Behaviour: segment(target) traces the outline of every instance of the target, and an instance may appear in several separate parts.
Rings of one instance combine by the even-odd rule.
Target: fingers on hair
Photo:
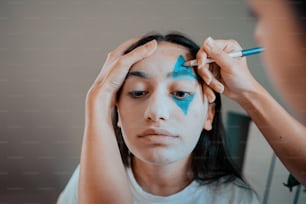
[[[110,52],[108,54],[107,58],[110,60],[114,60],[121,56],[122,54],[123,56],[124,51],[129,47],[140,39],[139,37],[135,37],[137,38],[132,38],[119,45],[117,48]]]
[[[136,62],[142,59],[151,55],[156,49],[157,48],[157,44],[156,40],[153,40],[143,45],[136,48],[130,52],[120,58],[117,63],[120,65],[126,66],[130,66],[134,64]]]

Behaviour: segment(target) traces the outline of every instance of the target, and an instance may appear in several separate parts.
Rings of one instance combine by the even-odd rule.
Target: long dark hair
[[[304,0],[288,0],[288,2],[292,8],[294,12],[296,19],[302,29],[301,30],[305,32],[306,30],[306,20],[305,22],[306,14],[306,1]]]
[[[216,182],[222,177],[223,182],[228,182],[240,177],[242,181],[241,175],[231,162],[226,152],[224,142],[225,134],[222,121],[221,110],[221,98],[219,93],[215,93],[216,97],[215,102],[215,115],[212,124],[212,130],[208,131],[202,130],[199,140],[192,153],[192,168],[193,174],[198,182],[203,184]],[[200,47],[196,43],[183,35],[178,33],[171,33],[166,35],[156,34],[147,35],[127,49],[124,54],[128,53],[134,49],[154,39],[158,42],[166,41],[184,46],[189,50],[194,59]],[[113,116],[113,124],[119,147],[123,163],[127,167],[131,166],[130,162],[133,155],[129,152],[128,148],[124,142],[121,131],[117,126],[118,116],[116,109]],[[200,84],[204,83],[199,76]],[[119,90],[117,97],[120,93]]]

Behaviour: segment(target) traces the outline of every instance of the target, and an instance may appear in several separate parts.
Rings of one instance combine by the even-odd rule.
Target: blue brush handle
[[[264,48],[258,47],[255,48],[247,49],[240,51],[242,52],[242,56],[247,56],[260,53],[264,51]]]

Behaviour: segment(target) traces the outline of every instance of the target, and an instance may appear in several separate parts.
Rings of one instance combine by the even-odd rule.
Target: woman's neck
[[[162,165],[153,164],[147,163],[138,159],[134,157],[132,164],[132,168],[135,178],[137,182],[143,189],[145,191],[152,194],[162,196],[168,196],[178,192],[185,188],[185,187],[191,183],[194,177],[192,173],[191,166],[191,157],[186,158],[180,161],[175,162],[170,164]]]

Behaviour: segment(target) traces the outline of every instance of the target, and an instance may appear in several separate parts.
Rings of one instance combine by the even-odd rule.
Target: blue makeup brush
[[[230,53],[227,54],[231,57],[240,57],[247,56],[251,55],[258,54],[264,51],[264,48],[258,47],[254,47],[256,48],[252,48],[239,51]],[[185,62],[184,66],[191,66],[189,67],[197,66],[197,60],[191,60],[186,62]],[[210,63],[214,62],[214,60],[210,58],[207,58],[206,63]]]

